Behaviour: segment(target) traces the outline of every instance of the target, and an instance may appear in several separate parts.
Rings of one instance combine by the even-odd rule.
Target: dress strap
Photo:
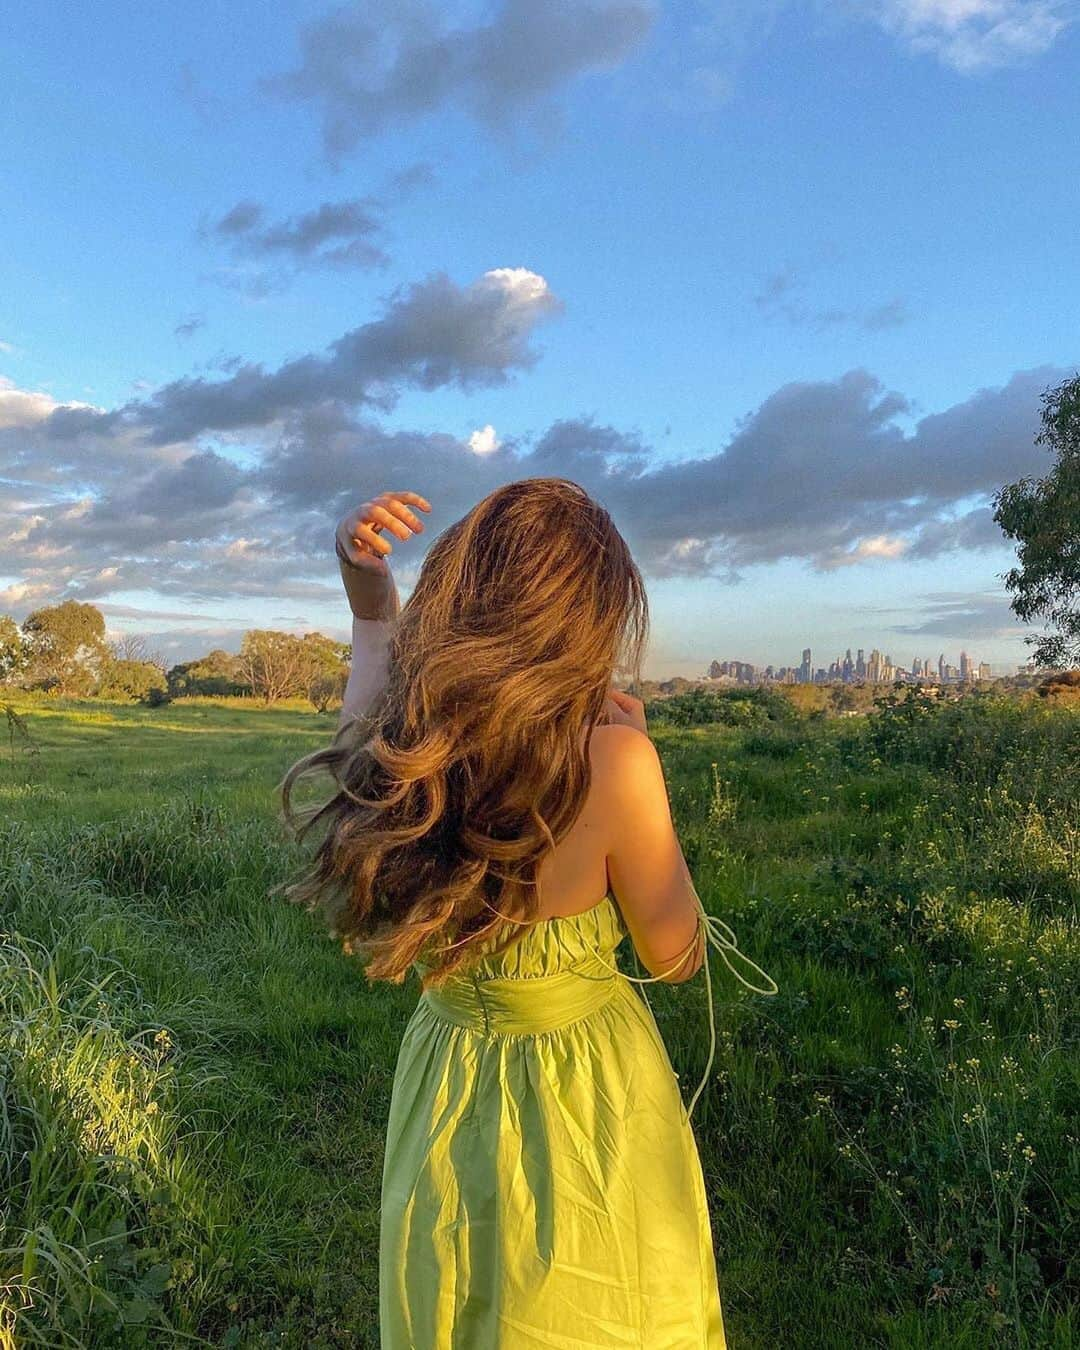
[[[712,996],[711,973],[708,957],[708,945],[716,948],[730,971],[751,991],[770,996],[777,994],[779,990],[774,980],[739,949],[734,931],[721,919],[706,912],[692,881],[691,886],[698,911],[698,920],[694,935],[678,962],[659,975],[648,977],[628,976],[597,953],[598,959],[625,979],[644,984],[662,979],[683,965],[696,949],[703,925],[706,933],[706,948],[702,964],[705,968],[710,1032],[710,1050],[703,1075],[688,1107],[688,1118],[692,1116],[694,1106],[707,1081],[715,1056],[716,1038],[715,1013]],[[748,982],[729,960],[728,952],[737,956],[761,975],[773,987],[760,988]],[[648,1005],[647,994],[642,991]]]

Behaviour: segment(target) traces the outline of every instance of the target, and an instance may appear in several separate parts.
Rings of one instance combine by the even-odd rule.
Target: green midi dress
[[[423,992],[404,1032],[394,1077],[382,1175],[379,1280],[381,1350],[590,1350],[600,1347],[638,1347],[644,1350],[724,1350],[726,1343],[704,1180],[689,1114],[652,1010],[617,967],[613,953],[628,933],[611,894],[583,913],[537,921],[513,947],[491,956],[483,948],[441,988]],[[717,937],[698,900],[711,943],[751,963],[730,940]],[[711,1045],[707,1077],[715,1046],[710,986]]]

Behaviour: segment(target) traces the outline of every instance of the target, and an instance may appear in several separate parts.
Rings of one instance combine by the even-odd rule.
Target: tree
[[[334,675],[326,674],[317,676],[312,682],[308,691],[308,697],[318,713],[324,713],[332,702],[343,701],[347,680],[347,671],[343,670]]]
[[[1045,478],[1026,478],[1003,487],[995,497],[994,518],[1006,535],[1018,541],[1019,566],[1002,575],[1007,588],[1014,592],[1010,608],[1024,622],[1041,616],[1059,631],[1025,635],[1025,643],[1035,647],[1031,660],[1037,667],[1066,668],[1080,663],[1080,372],[1043,395],[1042,426],[1035,443],[1045,445],[1060,458]]]
[[[336,642],[320,632],[306,633],[301,640],[304,659],[303,692],[319,712],[324,712],[332,699],[342,699],[348,676],[348,666],[351,649],[349,645]]]
[[[223,649],[214,649],[204,657],[197,660],[175,665],[167,673],[169,693],[173,696],[196,695],[209,696],[234,696],[252,693],[250,685],[245,682],[240,657]]]
[[[114,659],[153,665],[165,674],[167,667],[166,662],[159,652],[148,650],[146,635],[135,633],[124,633],[111,644]]]
[[[1080,706],[1080,669],[1072,669],[1054,673],[1042,681],[1036,688],[1036,694],[1040,697],[1053,701],[1074,703]]]
[[[303,692],[308,663],[299,639],[292,634],[271,630],[252,629],[244,633],[240,655],[241,669],[254,694],[263,697],[267,704]]]
[[[101,611],[91,604],[68,599],[57,605],[44,607],[33,612],[23,621],[22,630],[30,645],[29,681],[33,684],[54,690],[61,695],[90,693],[100,677],[103,667],[111,655],[105,639],[105,621]]]
[[[316,681],[328,675],[335,675],[342,669],[347,648],[318,632],[308,633],[301,637],[273,630],[250,630],[244,634],[239,660],[241,668],[254,693],[264,698],[267,703],[290,697],[310,697],[311,688]]]
[[[0,684],[13,683],[27,668],[30,658],[30,648],[15,620],[9,615],[0,615]]]
[[[113,659],[105,667],[96,692],[98,697],[117,700],[148,700],[153,689],[167,691],[167,681],[159,666],[152,662],[123,659]]]

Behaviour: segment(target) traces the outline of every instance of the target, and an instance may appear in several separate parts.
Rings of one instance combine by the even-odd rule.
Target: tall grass
[[[707,1178],[728,1333],[733,1348],[1067,1346],[1077,1342],[1078,1104],[1080,721],[1075,710],[983,696],[937,708],[912,699],[881,704],[873,717],[656,730],[680,832],[702,898],[781,987],[776,998],[759,999],[713,965],[720,1042],[712,1076],[693,1116]],[[298,709],[214,707],[213,701],[137,710],[72,704],[20,709],[41,753],[0,759],[0,1346],[377,1346],[378,1199],[383,1137],[398,1041],[418,989],[371,985],[309,917],[265,895],[297,862],[275,823],[272,787],[287,762],[332,732],[332,720]],[[646,987],[683,1084],[696,1083],[709,1048],[703,979]]]

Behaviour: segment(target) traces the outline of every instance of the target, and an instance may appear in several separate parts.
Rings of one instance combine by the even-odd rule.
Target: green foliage
[[[1008,537],[1017,541],[1018,565],[1003,576],[1006,588],[1014,592],[1011,604],[1015,615],[1025,621],[1041,617],[1052,626],[1048,633],[1025,636],[1025,643],[1034,647],[1031,659],[1037,667],[1062,668],[1080,665],[1080,372],[1059,386],[1044,393],[1041,415],[1042,428],[1036,439],[1059,457],[1048,475],[1042,478],[1027,477],[1002,488],[995,498],[994,518]]]
[[[30,662],[31,652],[30,644],[11,615],[0,614],[0,685],[15,681],[24,673]]]
[[[21,628],[31,650],[24,676],[30,686],[53,690],[61,696],[90,694],[96,685],[103,667],[111,657],[105,638],[105,621],[101,611],[91,604],[69,600],[60,604],[41,608],[28,615]]]
[[[789,702],[779,691],[763,686],[748,686],[717,689],[698,687],[683,693],[650,701],[646,706],[646,716],[650,726],[684,727],[715,724],[737,727],[760,726],[775,722],[792,723],[798,715]]]
[[[169,696],[176,697],[195,695],[206,696],[233,696],[251,693],[251,687],[244,680],[239,657],[222,649],[215,649],[201,659],[172,666],[167,675]]]
[[[918,766],[933,774],[947,775],[951,781],[971,789],[994,786],[1005,771],[1016,774],[1027,792],[1040,787],[1050,798],[1067,799],[1070,792],[1080,801],[1080,753],[1068,754],[1068,745],[1077,746],[1076,718],[1055,715],[1052,708],[1041,708],[1036,699],[1022,700],[989,690],[975,690],[962,699],[942,701],[910,687],[901,698],[897,693],[877,701],[877,711],[849,735],[846,743],[852,758],[866,763],[870,756],[890,764]],[[846,731],[839,732],[841,745]]]
[[[166,677],[158,666],[151,662],[121,659],[114,659],[105,664],[95,696],[105,699],[125,699],[149,702],[152,690],[164,695],[167,689]]]
[[[277,631],[252,629],[244,633],[240,656],[240,666],[252,691],[268,703],[291,697],[309,697],[312,686],[328,677],[334,677],[344,670],[346,648],[320,633],[309,633],[301,637]]]

